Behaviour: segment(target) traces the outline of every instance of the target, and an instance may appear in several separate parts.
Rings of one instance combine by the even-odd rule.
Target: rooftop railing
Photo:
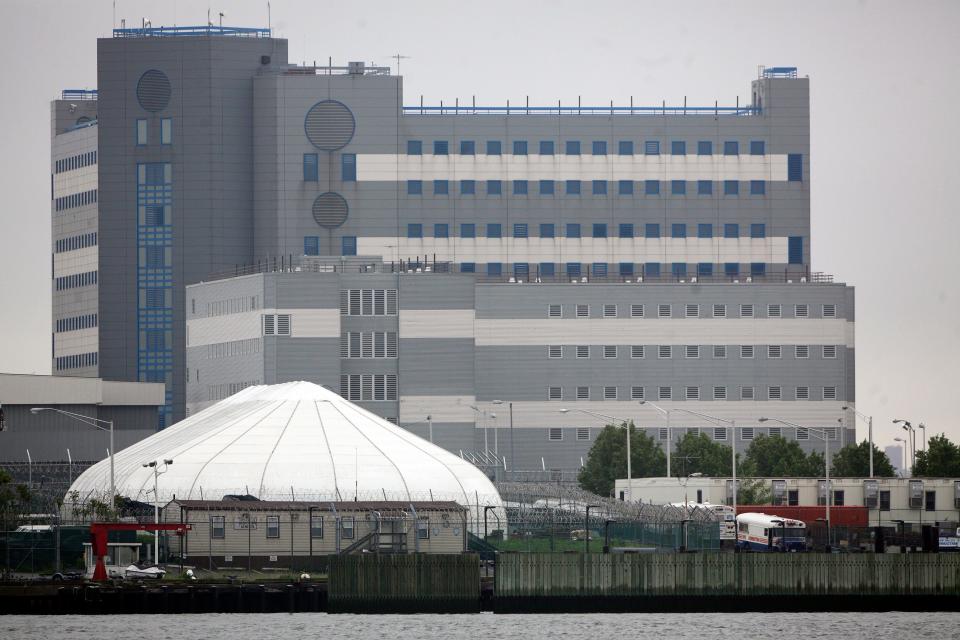
[[[760,115],[761,111],[758,107],[750,106],[622,106],[564,106],[559,104],[555,106],[513,106],[508,104],[500,106],[460,105],[444,105],[437,106],[402,106],[403,114],[408,115],[625,115],[629,116],[646,115],[670,115],[674,116],[697,115],[717,116],[721,115],[742,116]]]
[[[61,100],[97,100],[98,96],[98,90],[94,89],[93,90],[85,89],[64,89],[61,93]]]
[[[157,27],[147,26],[139,28],[122,28],[113,30],[113,38],[176,37],[219,36],[257,38],[271,38],[271,29],[265,28],[234,27],[215,25],[200,25],[198,26],[163,26]]]
[[[763,69],[762,74],[764,78],[797,78],[797,67],[769,67]]]

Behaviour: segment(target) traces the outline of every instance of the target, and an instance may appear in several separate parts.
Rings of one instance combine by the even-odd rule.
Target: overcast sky
[[[796,66],[811,79],[812,266],[856,287],[857,409],[875,416],[875,440],[881,446],[892,443],[894,416],[926,423],[928,434],[943,432],[960,441],[955,382],[960,375],[960,149],[960,2],[632,1],[527,2],[492,0],[480,2],[329,2],[272,1],[274,35],[288,39],[291,61],[360,60],[387,65],[395,52],[411,57],[402,61],[406,103],[471,100],[488,104],[576,102],[634,104],[713,104],[746,103],[759,66]],[[107,36],[114,23],[112,1],[0,0],[0,23],[7,25],[0,46],[5,90],[0,105],[0,371],[50,373],[50,295],[49,102],[64,88],[96,88],[96,38]],[[116,1],[116,19],[135,27],[145,16],[155,26],[204,24],[208,5],[215,23],[221,10],[227,26],[267,26],[267,2]]]

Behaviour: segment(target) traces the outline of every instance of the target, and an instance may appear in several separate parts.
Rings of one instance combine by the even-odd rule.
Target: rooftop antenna
[[[268,30],[270,34],[271,38],[272,36],[272,30],[271,9],[271,5],[269,1],[267,2],[268,20]]]
[[[397,61],[397,76],[401,75],[400,71],[401,59],[410,59],[411,57],[398,53],[390,57]]]
[[[222,31],[223,22],[223,18],[225,14],[223,12],[219,12],[219,26]]]

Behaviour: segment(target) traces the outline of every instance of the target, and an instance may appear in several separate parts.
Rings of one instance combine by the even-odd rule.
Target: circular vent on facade
[[[138,83],[136,93],[138,101],[142,108],[151,112],[157,112],[167,107],[171,96],[171,85],[167,76],[161,71],[153,69],[145,72],[141,77]]]
[[[314,202],[312,208],[312,214],[314,219],[319,226],[330,229],[338,227],[346,221],[348,213],[348,206],[346,201],[340,194],[332,192],[327,192],[318,196]]]
[[[347,145],[352,138],[355,131],[355,120],[352,113],[343,103],[333,100],[325,100],[314,105],[308,112],[305,119],[305,132],[308,139],[314,146],[321,150],[332,151],[339,149]]]

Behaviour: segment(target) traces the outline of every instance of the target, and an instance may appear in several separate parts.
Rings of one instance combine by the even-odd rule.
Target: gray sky
[[[490,104],[574,102],[579,94],[584,104],[635,103],[701,104],[746,102],[759,65],[796,67],[811,78],[813,268],[857,286],[857,408],[875,416],[875,440],[880,446],[892,443],[894,416],[927,423],[929,434],[943,432],[960,441],[954,384],[960,370],[960,286],[960,224],[956,201],[960,162],[960,37],[960,2],[779,2],[640,2],[527,2],[492,0],[481,2],[367,1],[360,3],[273,0],[272,19],[275,35],[288,38],[291,61],[362,60],[388,65],[396,52],[412,57],[403,61],[406,102],[451,103],[457,98]],[[96,87],[96,38],[108,35],[113,23],[112,1],[1,0],[0,23],[8,25],[0,44],[5,91],[0,103],[0,301],[0,371],[50,373],[50,311],[49,102],[64,88]],[[204,24],[208,6],[231,26],[267,26],[267,2],[222,1],[218,3],[117,0],[116,16],[134,27],[146,16],[154,26]]]

